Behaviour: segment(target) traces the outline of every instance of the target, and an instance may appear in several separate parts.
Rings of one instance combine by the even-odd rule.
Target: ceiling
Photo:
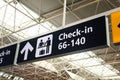
[[[23,77],[26,80],[120,80],[120,46],[118,45],[113,45],[111,41],[111,45],[107,48],[100,49],[94,50],[91,52],[77,53],[73,55],[71,55],[60,57],[44,60],[32,63],[18,64],[18,65],[1,68],[0,71],[3,72],[17,76]],[[19,41],[36,36],[56,29],[62,27],[63,23],[62,22],[64,1],[62,0],[10,0],[3,0],[3,5],[0,6],[0,11],[4,11],[3,16],[4,16],[0,21],[0,29],[1,33],[0,40],[0,46],[4,46]],[[120,2],[120,0],[67,0],[66,17],[65,25],[78,21],[83,20],[86,18],[114,9],[119,8]],[[30,35],[32,34],[31,32],[29,36],[26,32],[34,29],[32,28],[37,26],[38,27],[34,30],[38,30],[36,34],[34,35]],[[109,22],[110,31],[110,35],[112,35],[111,32],[111,22]],[[7,78],[1,77],[0,80],[8,80]],[[19,15],[23,16],[21,18],[17,18],[18,14]],[[7,22],[12,21],[12,25]],[[9,13],[6,11],[10,9]],[[7,14],[11,14],[10,16],[7,16]],[[12,7],[7,9],[8,8],[6,6]],[[18,19],[21,21],[17,22],[17,20]],[[112,42],[112,37],[110,38]],[[97,64],[92,64],[94,62]],[[13,12],[12,10],[11,8],[13,8]],[[13,16],[13,18],[9,17]],[[109,19],[109,14],[108,17]]]
[[[119,0],[113,0],[115,1],[111,0],[67,0],[67,7],[66,20],[66,24],[68,24],[82,19],[98,14],[109,10],[112,9],[119,7]],[[41,18],[45,18],[45,20],[47,20],[51,22],[53,24],[58,27],[62,26],[62,21],[63,11],[63,7],[64,3],[63,0],[36,0],[32,1],[34,0],[20,0],[18,1],[25,5],[39,15],[40,15]]]

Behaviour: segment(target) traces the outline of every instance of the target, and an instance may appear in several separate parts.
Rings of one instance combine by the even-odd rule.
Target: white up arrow
[[[24,60],[27,60],[29,50],[32,52],[34,48],[32,46],[28,41],[22,50],[21,49],[21,53],[22,55],[25,51],[24,58]]]

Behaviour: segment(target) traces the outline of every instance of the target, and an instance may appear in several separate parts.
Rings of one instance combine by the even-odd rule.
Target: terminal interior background
[[[24,80],[120,80],[120,47],[119,45],[115,46],[112,42],[111,31],[111,23],[109,20],[109,28],[111,45],[107,48],[96,49],[96,50],[82,52],[60,57],[52,58],[44,60],[39,60],[22,64],[18,64],[13,66],[4,67],[0,68],[0,72],[4,72],[12,75],[17,76],[24,78]],[[64,26],[62,26],[63,22],[62,22],[64,2],[63,0],[0,0],[0,47],[15,43],[23,40],[32,38],[39,35],[45,34],[60,28],[64,28]],[[110,11],[119,8],[120,4],[120,0],[67,0],[66,14],[65,25],[76,22],[101,13],[105,13],[105,16],[106,14],[109,19],[110,15],[105,12]],[[3,77],[0,77],[0,80],[9,80]]]

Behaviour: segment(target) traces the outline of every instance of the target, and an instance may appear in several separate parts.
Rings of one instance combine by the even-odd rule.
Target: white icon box
[[[52,47],[53,37],[53,35],[52,34],[42,37],[38,38],[37,40],[36,51],[35,56],[36,58],[44,56],[50,55],[52,51]]]

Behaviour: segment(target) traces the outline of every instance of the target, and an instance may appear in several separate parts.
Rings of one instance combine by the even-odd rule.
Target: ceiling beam
[[[50,20],[57,17],[61,16],[63,14],[62,11],[63,8],[59,8],[59,9],[52,11],[42,14],[40,15],[44,18],[45,16],[46,19],[45,20],[49,21]],[[77,10],[85,7],[93,4],[99,1],[95,0],[91,2],[87,2],[82,5],[78,6],[78,7],[71,10],[73,13],[73,11],[77,11]],[[75,6],[75,4],[78,5],[78,1],[76,4],[75,2],[73,6]],[[52,15],[54,16],[47,17],[47,15]],[[70,12],[68,11],[66,11],[66,14]],[[73,4],[69,5],[67,6],[69,7]],[[79,4],[81,3],[80,1]],[[103,0],[99,0],[101,1]],[[57,13],[57,14],[56,15],[56,13]],[[80,19],[80,18],[79,17],[79,19]]]

